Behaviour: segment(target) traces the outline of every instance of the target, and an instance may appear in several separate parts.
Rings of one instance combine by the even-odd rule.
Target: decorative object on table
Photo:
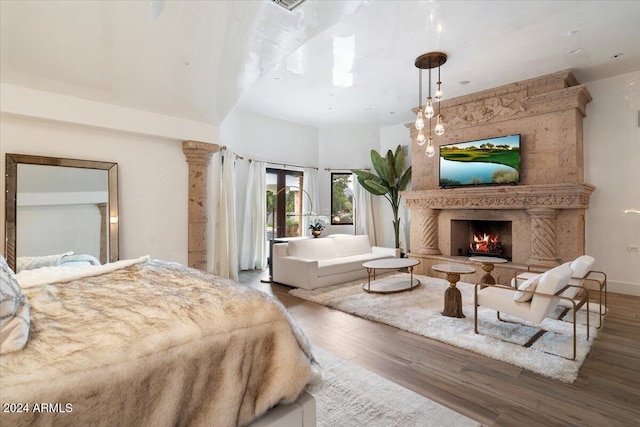
[[[375,150],[371,150],[371,161],[378,176],[370,172],[363,170],[351,170],[358,178],[359,183],[370,193],[377,196],[383,196],[388,200],[391,205],[393,213],[393,223],[395,242],[395,248],[400,248],[400,237],[399,239],[400,226],[399,209],[401,198],[400,192],[405,190],[411,179],[412,167],[410,166],[404,171],[404,152],[399,144],[394,152],[388,150],[384,158]]]
[[[377,322],[477,353],[549,377],[569,383],[577,379],[579,371],[594,343],[593,338],[587,341],[585,327],[579,326],[577,332],[577,356],[575,361],[570,360],[572,351],[572,323],[561,319],[563,308],[559,306],[552,315],[544,319],[540,325],[507,323],[498,321],[495,310],[478,307],[478,320],[483,334],[474,334],[474,314],[473,310],[474,284],[458,282],[456,287],[461,291],[463,307],[468,316],[464,318],[450,318],[441,315],[442,305],[442,296],[450,285],[445,279],[415,274],[422,284],[411,292],[387,294],[370,294],[362,291],[362,278],[342,284],[310,290],[304,289],[289,290],[290,295]],[[586,325],[586,312],[584,307],[578,310],[578,325]],[[388,275],[409,279],[409,273],[400,273]],[[598,304],[591,303],[590,308],[592,314],[598,312]],[[591,324],[590,335],[594,338],[599,331]],[[547,331],[540,337],[540,327]],[[530,347],[523,346],[529,342]]]
[[[443,98],[443,93],[441,88],[440,67],[447,61],[447,55],[441,52],[428,52],[415,59],[415,65],[419,70],[419,107],[415,123],[415,127],[418,132],[416,139],[416,143],[421,146],[427,143],[425,154],[429,157],[435,156],[435,149],[433,145],[433,139],[431,124],[431,119],[436,116],[436,124],[433,131],[437,136],[443,135],[445,131],[442,121],[442,117],[440,113],[440,102]],[[428,69],[428,95],[424,109],[422,107],[422,69]],[[432,99],[431,92],[431,69],[438,67],[438,75],[437,88]],[[423,131],[425,125],[425,119],[429,119],[429,135],[427,139]],[[436,114],[433,103],[437,103],[438,110]]]
[[[325,227],[324,223],[322,219],[318,218],[310,224],[308,228],[311,230],[311,234],[312,234],[314,238],[316,238],[320,236]]]

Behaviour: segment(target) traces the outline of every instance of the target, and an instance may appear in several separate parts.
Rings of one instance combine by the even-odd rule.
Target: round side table
[[[490,273],[494,270],[495,264],[502,263],[507,263],[508,260],[501,258],[497,257],[481,256],[473,256],[468,258],[470,261],[477,262],[482,264],[482,268],[485,273],[479,282],[482,284],[495,284],[496,282],[494,278]]]
[[[462,310],[462,298],[460,290],[456,286],[461,274],[468,274],[475,273],[475,268],[464,265],[456,264],[439,264],[432,266],[433,270],[447,274],[447,279],[450,285],[445,292],[444,299],[444,309],[441,315],[449,317],[464,318],[465,316]]]

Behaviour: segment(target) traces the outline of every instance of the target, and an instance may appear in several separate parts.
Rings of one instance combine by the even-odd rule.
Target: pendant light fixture
[[[445,130],[440,112],[440,102],[443,98],[442,85],[440,77],[440,67],[447,61],[447,55],[441,52],[429,52],[418,57],[415,61],[415,65],[419,70],[419,108],[415,124],[418,134],[416,139],[416,143],[421,146],[427,144],[425,152],[428,157],[432,157],[436,154],[433,145],[433,139],[431,121],[434,116],[436,117],[436,123],[433,132],[438,136],[443,135]],[[423,112],[422,91],[422,69],[428,69],[428,95]],[[438,75],[437,88],[432,99],[431,88],[431,69],[438,67]],[[425,119],[429,119],[429,136],[425,138]],[[437,103],[437,116],[435,113],[434,103]]]

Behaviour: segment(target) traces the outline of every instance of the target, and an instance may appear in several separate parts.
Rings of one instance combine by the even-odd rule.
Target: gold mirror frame
[[[6,160],[5,238],[5,255],[8,265],[15,271],[16,266],[17,224],[16,219],[17,215],[17,164],[25,164],[105,170],[108,174],[109,233],[108,262],[118,261],[119,255],[118,181],[117,164],[118,163],[39,156],[6,153]]]

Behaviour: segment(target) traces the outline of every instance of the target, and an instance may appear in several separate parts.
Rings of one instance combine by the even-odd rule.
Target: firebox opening
[[[500,257],[511,261],[512,255],[512,221],[480,220],[452,220],[451,233],[452,251],[451,255],[484,256],[489,256]]]

